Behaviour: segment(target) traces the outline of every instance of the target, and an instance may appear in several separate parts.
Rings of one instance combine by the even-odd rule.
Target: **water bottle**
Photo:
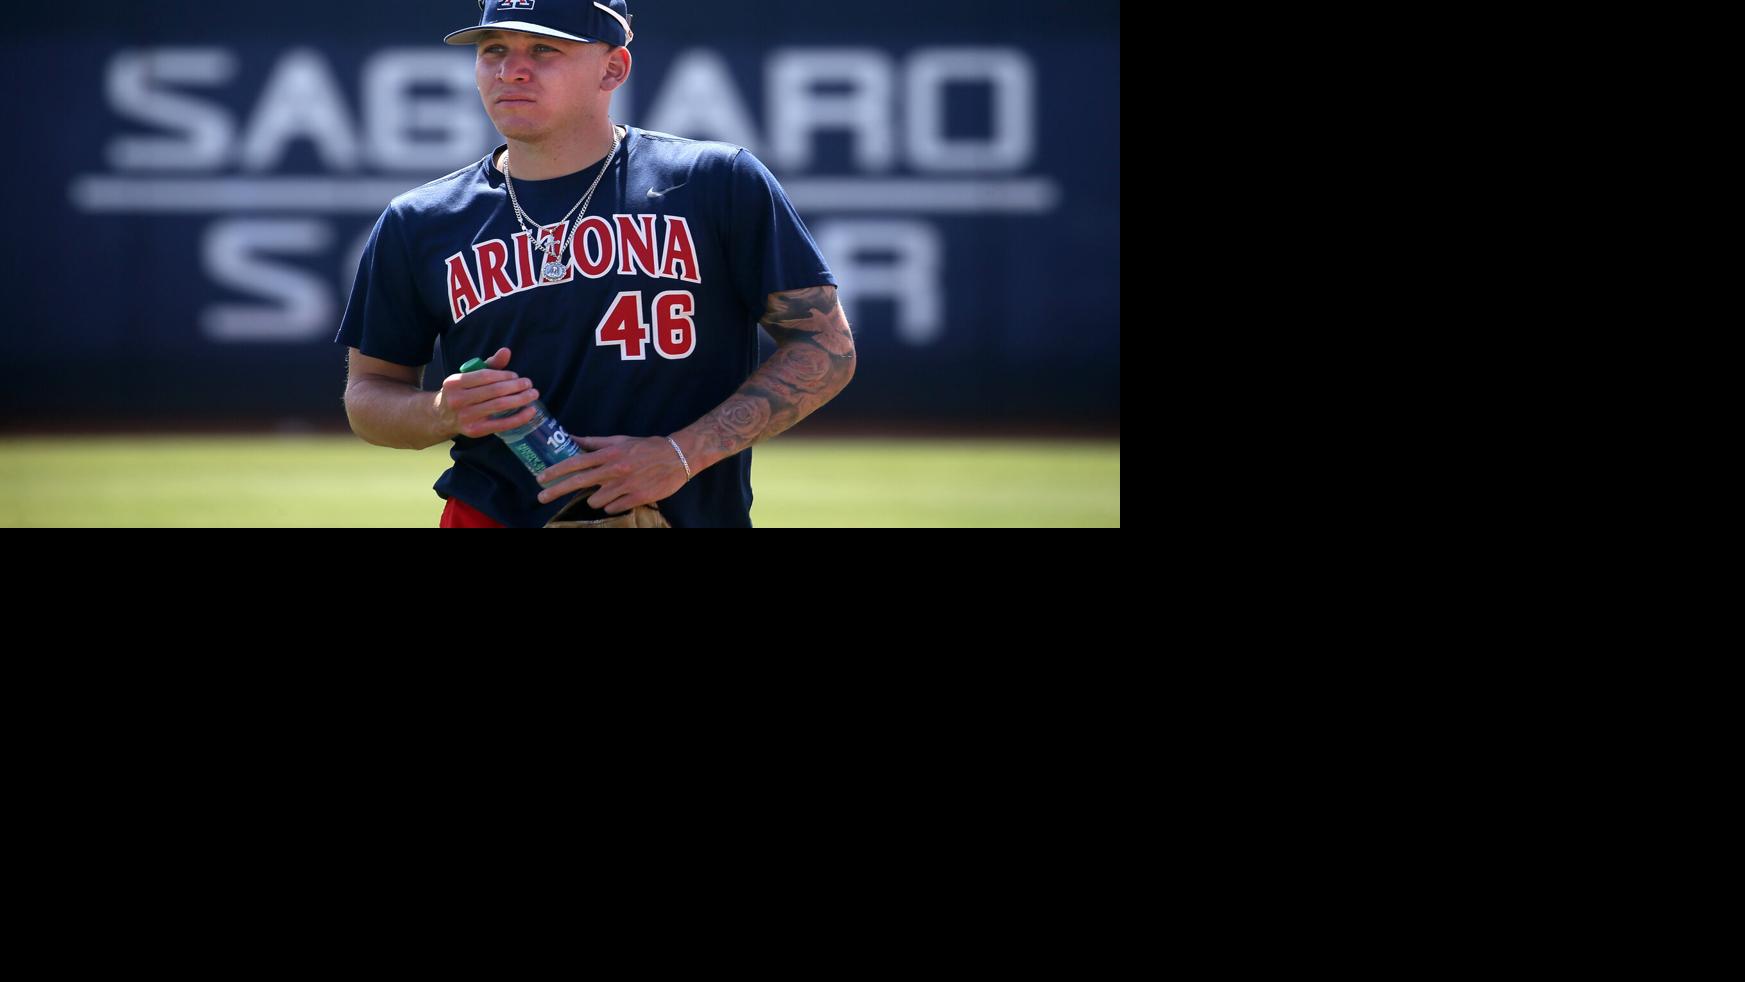
[[[530,421],[518,427],[496,433],[536,479],[549,467],[563,460],[581,454],[580,450],[555,417],[551,416],[540,399],[531,404],[535,413]],[[593,488],[581,490],[580,495],[564,512],[564,518],[588,519],[609,517],[608,512],[586,505],[586,496]],[[484,359],[473,358],[461,366],[460,373],[468,373],[488,367]],[[491,415],[493,419],[505,418],[521,412],[524,406]]]

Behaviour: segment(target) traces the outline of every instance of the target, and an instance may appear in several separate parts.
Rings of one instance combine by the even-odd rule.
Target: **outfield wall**
[[[18,169],[5,197],[13,233],[4,239],[6,357],[12,378],[0,391],[8,428],[36,421],[250,419],[341,423],[342,350],[332,342],[366,234],[390,196],[476,159],[499,141],[474,92],[470,50],[443,46],[439,37],[477,17],[471,0],[279,5],[95,0],[8,15],[4,63],[13,96],[2,109]],[[784,182],[837,275],[861,356],[856,381],[825,413],[840,423],[1060,420],[1114,425],[1119,417],[1120,231],[1118,5],[1089,3],[839,4],[673,0],[632,5],[637,21],[632,80],[614,99],[614,119],[651,129],[749,146]]]

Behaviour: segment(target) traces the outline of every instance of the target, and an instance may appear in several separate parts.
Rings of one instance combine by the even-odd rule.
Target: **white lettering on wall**
[[[889,170],[896,161],[894,69],[890,56],[877,48],[785,48],[772,51],[766,64],[771,167],[779,169],[806,169],[812,164],[813,134],[822,130],[850,132],[853,158],[858,170],[874,172]],[[818,85],[847,86],[843,92],[819,92]]]
[[[171,131],[172,135],[121,135],[111,140],[107,148],[108,165],[119,170],[194,170],[219,168],[227,163],[235,133],[231,117],[222,107],[173,91],[171,84],[217,85],[230,81],[236,71],[236,59],[228,50],[163,48],[121,51],[111,59],[105,77],[106,96],[111,107],[123,118]]]
[[[735,83],[727,62],[716,52],[705,49],[688,49],[676,59],[663,79],[657,98],[646,114],[646,128],[696,139],[718,140],[750,148],[756,153],[761,144],[754,120]]]
[[[325,216],[374,217],[394,194],[475,160],[498,141],[475,88],[471,52],[392,47],[368,54],[359,65],[357,90],[349,92],[326,55],[307,47],[288,48],[269,65],[258,92],[236,92],[242,54],[219,46],[119,50],[102,77],[109,106],[120,121],[103,149],[110,173],[73,176],[68,197],[80,214],[212,215],[201,236],[199,261],[209,281],[231,295],[199,312],[200,329],[214,341],[303,343],[331,338],[352,285],[369,227]],[[897,338],[909,345],[935,344],[944,336],[947,306],[944,234],[928,215],[1047,214],[1058,209],[1059,185],[1045,175],[1022,173],[1033,166],[1038,132],[1035,69],[1031,56],[1018,47],[921,47],[903,57],[876,47],[771,49],[764,60],[763,121],[757,119],[727,59],[714,48],[682,49],[651,82],[653,103],[639,116],[630,82],[614,91],[612,115],[651,130],[747,146],[777,170],[797,203],[837,217],[810,226],[841,281],[844,305],[869,300],[891,303]],[[987,114],[970,128],[947,116],[948,95],[966,84],[987,91]],[[816,175],[816,148],[823,137],[846,138],[855,171]],[[321,173],[283,172],[288,156],[305,145],[316,154]],[[340,262],[338,292],[329,278]]]
[[[311,49],[295,49],[286,53],[274,66],[240,147],[240,161],[245,171],[267,171],[282,162],[287,146],[297,139],[311,140],[324,166],[331,170],[357,170],[360,160],[356,129],[344,98],[324,58]]]
[[[945,324],[945,293],[944,244],[938,227],[924,221],[886,220],[837,220],[819,223],[812,231],[840,284],[840,297],[852,323],[856,317],[855,305],[868,300],[890,301],[895,307],[895,336],[906,344],[921,346],[934,343],[942,336]]]
[[[379,52],[366,60],[362,72],[363,108],[370,161],[381,170],[449,170],[479,155],[494,140],[488,117],[482,111],[471,59],[448,52],[408,49]],[[413,86],[441,89],[441,94],[413,93]]]
[[[270,261],[272,253],[317,256],[330,247],[334,236],[329,222],[309,219],[242,219],[217,221],[207,228],[202,244],[202,260],[206,273],[218,284],[271,302],[264,305],[215,304],[201,313],[201,329],[208,338],[224,342],[306,342],[333,337],[338,313],[327,285],[318,276],[299,267]]]
[[[1030,60],[1020,52],[1005,48],[931,48],[912,53],[905,76],[905,133],[908,159],[917,169],[939,171],[1018,171],[1029,164],[1034,150],[1034,81]],[[972,82],[987,86],[992,96],[989,136],[950,138],[946,133],[945,94],[948,82]]]

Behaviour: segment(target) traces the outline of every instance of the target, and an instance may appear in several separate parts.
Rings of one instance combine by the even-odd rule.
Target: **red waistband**
[[[449,498],[441,518],[439,528],[504,528],[505,526],[457,498]]]

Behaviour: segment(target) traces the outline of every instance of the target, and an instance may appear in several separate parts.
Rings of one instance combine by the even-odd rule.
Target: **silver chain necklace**
[[[618,129],[614,124],[612,147],[596,177],[586,192],[562,222],[547,226],[534,222],[520,206],[509,172],[509,150],[504,151],[501,168],[517,220],[530,239],[534,239],[544,258],[541,268],[543,281],[555,282],[561,279],[566,267],[562,257],[572,250],[575,236],[592,196],[610,165],[620,144]],[[568,222],[574,215],[574,224],[568,226],[568,234],[564,243],[554,243],[551,235],[540,235],[539,230]]]

